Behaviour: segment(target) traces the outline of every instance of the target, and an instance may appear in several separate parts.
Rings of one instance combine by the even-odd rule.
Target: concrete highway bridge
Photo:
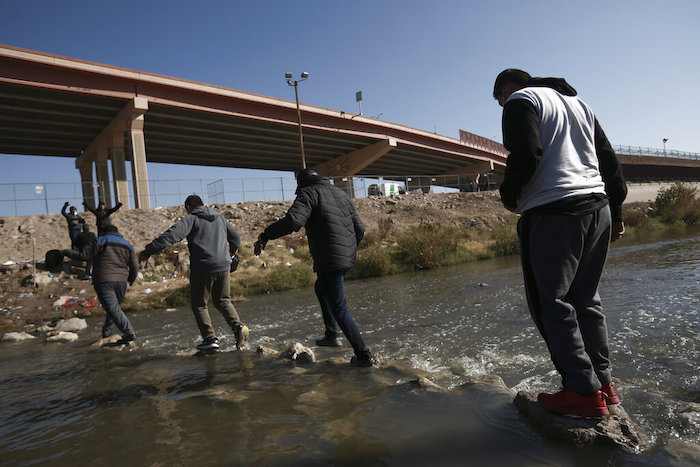
[[[99,199],[120,201],[129,207],[131,189],[136,208],[150,207],[147,162],[293,171],[301,166],[297,107],[295,102],[211,85],[13,47],[0,45],[0,154],[53,156],[74,158],[83,182],[83,198],[94,206],[93,180],[99,182]],[[504,170],[507,152],[500,143],[462,130],[458,139],[342,111],[300,104],[306,164],[323,175],[333,178],[336,185],[352,183],[352,176],[387,176],[412,177],[408,189],[430,187],[430,177],[425,184],[418,175],[435,175],[452,186],[473,185],[486,173],[490,181],[498,183]],[[700,160],[639,155],[631,152],[622,156],[626,176],[630,167],[638,167],[640,173],[660,173],[662,167],[700,179]],[[126,161],[131,165],[131,186],[127,183]]]
[[[99,199],[115,199],[129,206],[129,187],[133,190],[136,207],[149,207],[148,179],[146,161],[167,163],[292,171],[301,167],[297,110],[295,102],[221,87],[0,45],[0,153],[9,154],[73,157],[80,172],[85,200],[94,203],[93,178],[105,187]],[[501,144],[464,131],[460,140],[380,120],[319,107],[300,104],[306,163],[323,175],[335,178],[335,184],[351,181],[353,176],[431,174],[473,180],[486,173],[502,174],[507,154]],[[131,161],[132,187],[127,186],[126,161]],[[109,180],[109,163],[113,180]]]

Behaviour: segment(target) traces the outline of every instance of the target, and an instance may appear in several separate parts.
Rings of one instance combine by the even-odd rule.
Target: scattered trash
[[[477,285],[480,287],[489,287],[489,284],[480,282]]]
[[[22,293],[18,295],[18,299],[26,298],[34,296],[33,295],[33,293],[31,292],[27,293]]]
[[[17,264],[13,261],[9,260],[10,261],[6,261],[5,263],[2,264],[5,265],[12,265]]]
[[[290,267],[293,265],[289,262],[287,262],[284,264],[288,267]]]
[[[86,299],[78,297],[63,296],[56,300],[53,304],[53,309],[57,311],[61,309],[67,309],[81,307],[88,308],[97,306],[98,301],[96,296],[92,296]]]
[[[148,294],[152,292],[152,289],[148,288],[147,288],[142,291],[143,294]]]

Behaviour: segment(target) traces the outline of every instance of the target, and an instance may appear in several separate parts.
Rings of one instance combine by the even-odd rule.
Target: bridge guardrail
[[[630,155],[646,156],[666,158],[674,158],[692,160],[700,160],[700,153],[696,153],[673,150],[667,150],[655,148],[613,145],[613,148],[617,154]]]

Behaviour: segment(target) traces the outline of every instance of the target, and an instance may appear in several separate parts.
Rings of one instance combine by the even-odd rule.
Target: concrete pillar
[[[333,178],[333,182],[334,186],[342,189],[352,198],[356,197],[355,196],[353,177],[349,176],[347,177]]]
[[[95,201],[93,185],[93,178],[92,161],[85,161],[78,167],[80,172],[83,197],[83,201],[89,206],[94,208],[96,206]]]
[[[95,164],[98,186],[98,200],[104,202],[109,208],[111,205],[111,190],[110,185],[108,165],[106,159],[105,161],[97,160]]]
[[[143,128],[144,114],[134,114],[129,131],[130,132],[132,151],[132,172],[135,206],[137,208],[150,208],[150,196],[148,184],[145,143]]]
[[[110,157],[112,168],[113,183],[115,203],[120,202],[128,209],[131,207],[130,203],[126,172],[124,145],[124,133],[118,130],[113,136],[112,141],[112,145],[110,151]]]
[[[321,176],[351,176],[357,173],[390,151],[398,145],[394,138],[389,138],[373,144],[315,166],[314,168]]]

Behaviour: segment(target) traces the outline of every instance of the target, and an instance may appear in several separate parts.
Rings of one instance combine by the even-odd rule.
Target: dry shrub
[[[378,220],[378,233],[379,237],[383,240],[387,239],[389,235],[393,229],[394,225],[394,220],[388,216],[382,218]]]
[[[682,183],[676,183],[667,188],[660,190],[654,203],[655,214],[660,217],[663,222],[668,223],[672,223],[681,222],[687,224],[696,224],[700,219],[700,201],[697,197],[697,188],[686,185]]]

